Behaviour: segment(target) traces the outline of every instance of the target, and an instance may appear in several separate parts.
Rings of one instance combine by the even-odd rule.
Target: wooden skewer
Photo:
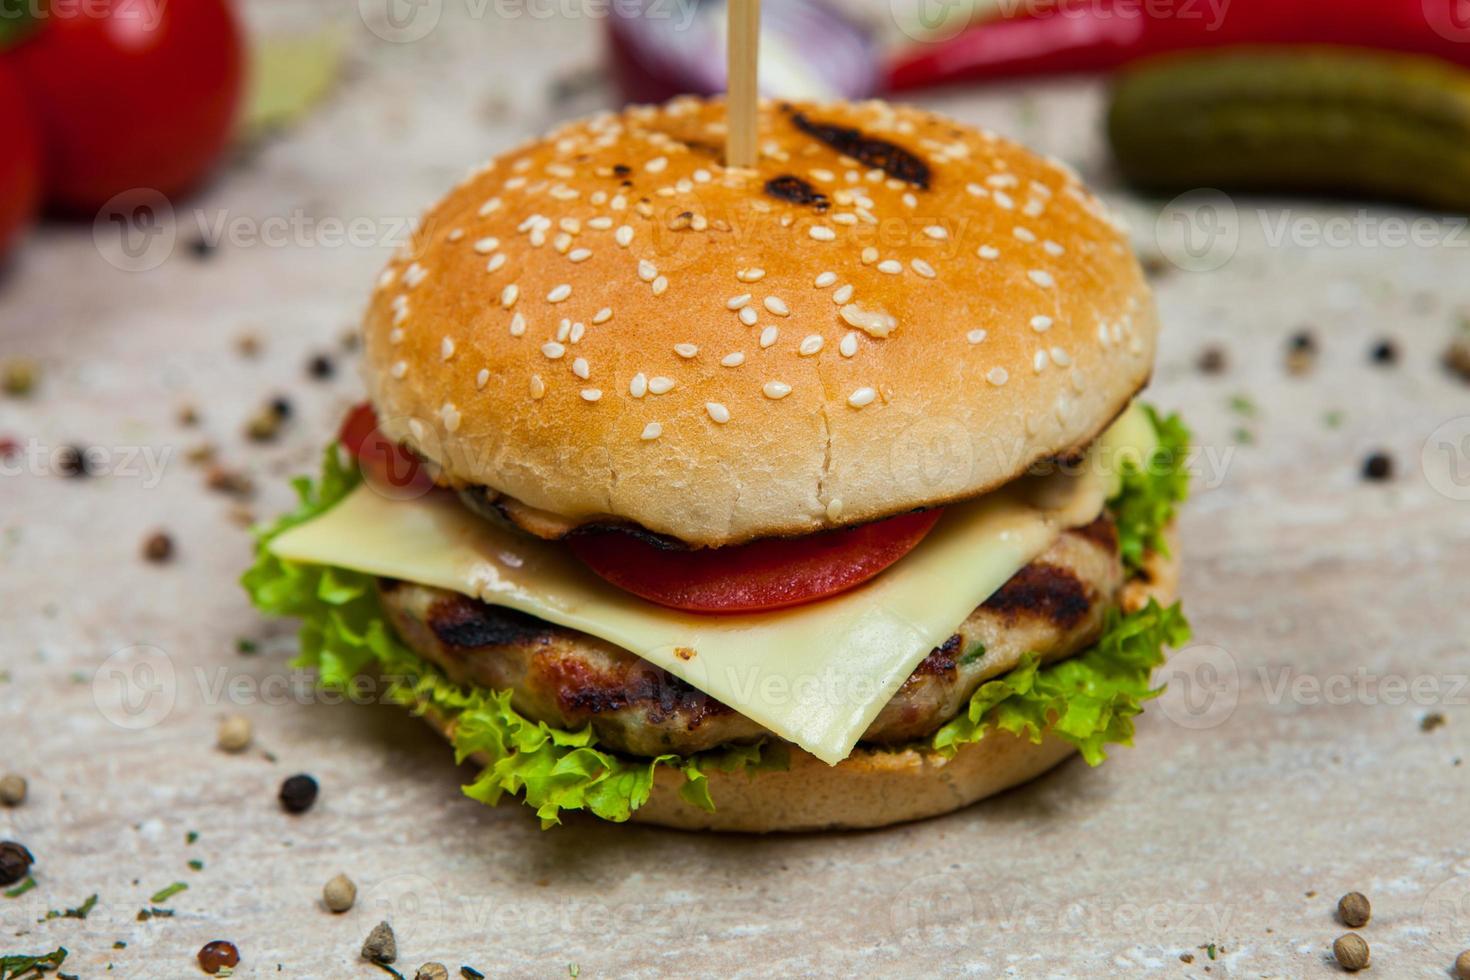
[[[727,0],[728,46],[726,165],[732,168],[753,168],[756,163],[760,0]]]

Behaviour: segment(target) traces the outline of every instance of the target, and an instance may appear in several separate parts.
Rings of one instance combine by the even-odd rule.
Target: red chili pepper
[[[1470,66],[1470,0],[1030,0],[1008,0],[997,17],[969,27],[953,38],[908,49],[889,67],[888,88],[894,91],[964,81],[990,80],[1028,75],[1109,70],[1143,57],[1184,49],[1249,44],[1336,44],[1432,55]]]

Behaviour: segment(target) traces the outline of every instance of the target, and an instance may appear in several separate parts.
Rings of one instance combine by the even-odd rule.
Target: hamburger
[[[294,511],[259,531],[256,562],[243,581],[260,610],[301,619],[301,660],[329,687],[381,675],[390,697],[423,717],[480,769],[463,791],[487,804],[518,795],[549,825],[566,810],[677,827],[755,832],[874,827],[950,812],[1041,774],[1075,752],[1097,765],[1111,743],[1129,744],[1156,666],[1189,632],[1177,603],[1173,516],[1187,489],[1185,428],[1134,400],[1151,373],[1158,324],[1146,281],[1120,227],[1068,169],[1002,138],[917,109],[883,104],[761,103],[756,168],[722,166],[723,103],[686,98],[571,123],[484,164],[433,207],[375,284],[362,327],[367,402],[352,413]]]

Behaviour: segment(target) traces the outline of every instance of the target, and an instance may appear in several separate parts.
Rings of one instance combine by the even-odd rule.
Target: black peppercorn
[[[270,401],[269,406],[271,411],[280,419],[286,419],[291,417],[292,413],[292,406],[290,401],[283,396],[277,396]]]
[[[287,812],[295,814],[303,813],[312,807],[318,795],[318,784],[310,775],[298,774],[287,778],[282,784],[279,795],[280,804]]]
[[[55,462],[59,475],[70,478],[79,478],[88,476],[91,472],[91,466],[85,449],[75,446],[65,446],[58,450],[55,457]]]
[[[12,885],[26,877],[34,861],[34,857],[25,846],[13,841],[0,841],[0,887]]]
[[[335,365],[331,358],[323,354],[317,354],[311,358],[308,364],[308,373],[313,379],[324,380],[331,378],[335,372]]]
[[[1373,362],[1380,365],[1391,365],[1396,363],[1398,359],[1398,347],[1392,340],[1385,339],[1377,343],[1373,348],[1371,354]]]
[[[1364,463],[1362,472],[1365,479],[1375,481],[1385,481],[1391,478],[1393,466],[1391,458],[1383,452],[1374,452],[1367,457]]]
[[[1197,361],[1198,369],[1204,374],[1221,374],[1227,366],[1227,359],[1224,350],[1218,347],[1212,346],[1204,349],[1200,354]]]

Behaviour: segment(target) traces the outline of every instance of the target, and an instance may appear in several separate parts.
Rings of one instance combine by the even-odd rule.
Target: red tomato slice
[[[365,402],[353,408],[344,421],[339,434],[339,441],[357,459],[365,479],[377,490],[392,498],[405,499],[421,496],[435,487],[422,459],[410,450],[391,440],[380,430],[373,405]]]
[[[700,613],[739,613],[777,609],[805,603],[848,590],[868,581],[908,553],[928,534],[943,512],[934,508],[853,527],[794,538],[772,538],[724,548],[685,550],[667,548],[622,530],[604,529],[576,532],[566,539],[570,550],[597,575],[618,587],[660,605]]]

